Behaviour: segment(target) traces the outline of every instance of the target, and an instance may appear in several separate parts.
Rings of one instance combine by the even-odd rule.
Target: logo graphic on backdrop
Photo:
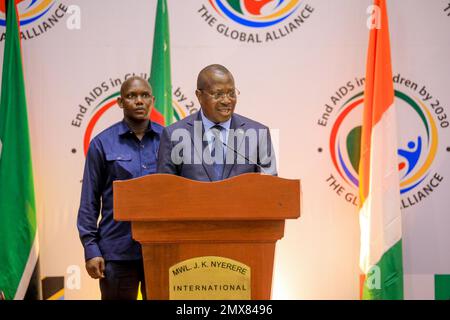
[[[444,10],[444,11],[447,15],[448,16],[450,17],[450,2],[449,2],[445,9]]]
[[[394,76],[395,89],[395,104],[399,121],[398,138],[398,168],[400,180],[401,200],[401,208],[405,209],[414,206],[432,195],[433,191],[439,187],[444,177],[439,173],[434,165],[436,159],[440,151],[445,151],[447,143],[442,141],[448,134],[443,134],[442,130],[448,130],[450,118],[439,100],[430,93],[425,85],[421,85],[398,74]],[[330,131],[326,149],[328,149],[333,171],[326,177],[325,181],[330,189],[346,201],[356,206],[358,205],[358,190],[359,186],[358,173],[360,153],[361,124],[362,120],[364,79],[356,78],[338,89],[331,97],[317,123],[321,127],[329,128]],[[321,153],[323,148],[318,148]]]
[[[60,22],[68,10],[67,6],[54,0],[22,0],[18,5],[19,17],[20,21],[21,37],[22,40],[27,40],[36,38],[47,32]],[[1,32],[0,41],[4,41],[6,35],[5,32],[5,24],[6,26],[4,2],[2,0],[0,7],[0,25],[3,29]]]
[[[265,43],[272,42],[286,37],[304,25],[314,12],[314,8],[300,0],[209,0],[204,2],[197,12],[202,20],[210,27],[223,36],[233,40],[245,43]]]
[[[148,74],[144,73],[137,74],[135,73],[129,73],[120,78],[110,78],[102,82],[96,86],[84,97],[82,102],[77,105],[76,112],[72,118],[70,124],[75,128],[80,130],[81,144],[72,148],[71,153],[77,153],[81,149],[84,155],[86,155],[91,139],[96,135],[111,125],[119,121],[123,118],[123,112],[117,104],[117,99],[120,93],[120,86],[126,79],[132,76],[137,75],[148,80]],[[181,119],[195,112],[200,109],[195,104],[181,88],[174,86],[173,89],[172,101],[175,112],[176,119]]]

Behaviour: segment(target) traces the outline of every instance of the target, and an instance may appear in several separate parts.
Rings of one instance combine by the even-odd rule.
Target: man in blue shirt
[[[77,224],[81,241],[84,247],[87,273],[94,279],[100,279],[100,287],[102,299],[136,299],[140,282],[142,295],[145,299],[145,286],[141,248],[140,244],[133,240],[131,234],[131,224],[127,222],[118,222],[113,219],[113,181],[135,178],[156,172],[157,151],[159,146],[160,136],[163,128],[159,125],[150,121],[149,116],[154,103],[154,99],[150,85],[145,79],[138,77],[131,77],[122,84],[119,97],[117,101],[124,114],[124,119],[108,128],[99,134],[91,141],[86,159],[83,180],[81,198]],[[98,223],[100,213],[102,217]]]

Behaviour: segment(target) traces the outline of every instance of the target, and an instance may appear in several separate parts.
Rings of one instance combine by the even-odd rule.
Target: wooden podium
[[[115,181],[113,185],[114,199],[114,216],[115,220],[132,222],[132,234],[134,239],[142,244],[147,294],[148,299],[170,299],[169,278],[169,271],[171,267],[183,261],[197,257],[221,257],[234,260],[248,266],[251,271],[250,285],[248,289],[251,299],[270,299],[276,241],[282,238],[284,234],[285,219],[297,219],[300,215],[300,180],[289,180],[267,175],[249,173],[218,182],[199,182],[172,175],[156,174],[124,181]],[[236,271],[240,268],[223,262],[222,266]],[[201,287],[191,285],[193,289]]]

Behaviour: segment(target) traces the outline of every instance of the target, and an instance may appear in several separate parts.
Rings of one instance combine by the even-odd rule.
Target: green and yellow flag
[[[170,50],[169,21],[168,13],[167,1],[165,0],[158,0],[155,23],[152,57],[150,78],[149,81],[152,87],[155,98],[155,108],[152,109],[151,120],[162,125],[167,126],[174,122],[174,113],[172,103],[172,92],[171,73]]]
[[[37,265],[38,253],[36,210],[34,192],[32,164],[27,113],[27,108],[23,72],[19,27],[17,15],[17,10],[14,0],[6,0],[6,37],[4,49],[0,107],[0,248],[0,290],[4,292],[6,299],[23,299],[28,288],[35,269]]]

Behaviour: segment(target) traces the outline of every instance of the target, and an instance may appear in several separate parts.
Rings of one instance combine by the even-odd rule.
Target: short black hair
[[[218,64],[212,64],[207,66],[200,71],[198,75],[197,82],[197,89],[202,90],[200,89],[204,89],[208,81],[208,75],[212,72],[216,72],[230,75],[232,79],[233,77],[231,73],[225,66]]]
[[[146,83],[147,83],[152,93],[152,88],[149,82],[143,78],[139,76],[133,76],[131,77],[126,79],[122,84],[120,90],[120,95],[123,97],[124,92],[128,85],[129,87],[130,83],[136,80],[145,82]]]

